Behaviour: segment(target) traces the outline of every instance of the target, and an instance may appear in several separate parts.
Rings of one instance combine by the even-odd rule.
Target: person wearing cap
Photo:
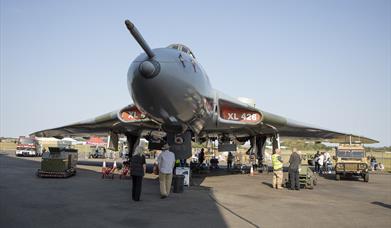
[[[141,146],[137,146],[135,150],[132,157],[131,158],[131,165],[130,165],[132,180],[132,199],[135,201],[140,201],[140,199],[142,184],[143,176],[145,175],[146,167],[146,159],[145,157],[143,148]]]
[[[290,189],[292,190],[297,189],[295,190],[300,190],[299,174],[299,170],[301,162],[300,152],[298,152],[296,148],[293,148],[293,151],[290,157],[289,162],[290,163],[288,171],[289,171]]]
[[[173,152],[169,151],[169,146],[170,145],[166,144],[162,147],[162,151],[159,155],[157,159],[157,162],[159,170],[160,192],[161,197],[162,199],[167,197],[170,193],[173,174],[173,170],[175,163],[175,156]]]
[[[273,174],[273,188],[278,189],[282,189],[283,170],[283,161],[281,157],[281,150],[279,149],[275,149],[273,152],[272,158]]]

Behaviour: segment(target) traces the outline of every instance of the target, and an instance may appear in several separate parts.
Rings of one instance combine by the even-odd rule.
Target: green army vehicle
[[[317,177],[316,175],[308,165],[302,165],[299,170],[299,177],[300,187],[303,188],[309,189],[313,189],[314,187],[317,183]]]
[[[78,154],[76,149],[65,148],[53,147],[49,147],[49,151],[44,153],[42,156],[41,167],[37,172],[38,177],[60,177],[65,178],[76,174],[76,166],[78,158]]]
[[[337,147],[335,161],[336,159],[335,171],[336,175],[335,176],[336,180],[340,180],[342,176],[358,176],[362,177],[365,182],[369,182],[369,175],[368,162],[365,156],[365,152],[364,147],[360,144],[342,144]]]
[[[312,170],[310,166],[309,164],[308,166],[308,155],[304,154],[302,156],[301,154],[302,161],[299,170],[299,176],[300,188],[313,189],[314,189],[314,186],[317,185],[317,176]],[[288,177],[285,182],[285,187],[289,188],[290,186],[290,182],[289,177]]]

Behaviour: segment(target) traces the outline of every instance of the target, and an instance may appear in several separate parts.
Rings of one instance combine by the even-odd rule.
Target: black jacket
[[[295,152],[293,152],[290,157],[289,162],[290,163],[289,168],[291,170],[296,170],[294,171],[298,170],[301,163],[301,158],[299,154]]]
[[[144,170],[143,165],[146,164],[146,160],[144,155],[133,155],[131,159],[131,165],[130,167],[131,171],[131,175],[134,176],[144,176]]]

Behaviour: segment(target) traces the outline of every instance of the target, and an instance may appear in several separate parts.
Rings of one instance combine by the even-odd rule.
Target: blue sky
[[[1,0],[0,29],[0,51],[1,97],[0,136],[13,136],[26,135],[35,131],[55,127],[90,118],[122,107],[132,102],[126,86],[126,74],[130,63],[142,50],[132,38],[124,25],[124,20],[129,19],[134,22],[152,48],[163,47],[173,43],[183,43],[190,47],[207,72],[214,87],[234,97],[243,96],[255,99],[259,108],[293,119],[329,129],[367,136],[382,141],[378,146],[391,145],[391,1],[384,0],[366,1],[354,0],[328,1],[128,1],[42,1]]]

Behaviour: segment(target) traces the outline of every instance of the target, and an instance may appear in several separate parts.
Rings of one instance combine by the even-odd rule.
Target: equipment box
[[[37,175],[41,177],[67,177],[76,174],[76,166],[78,158],[78,154],[76,149],[61,148],[55,147],[50,147],[48,152],[44,153],[42,156],[41,167],[38,171]]]

